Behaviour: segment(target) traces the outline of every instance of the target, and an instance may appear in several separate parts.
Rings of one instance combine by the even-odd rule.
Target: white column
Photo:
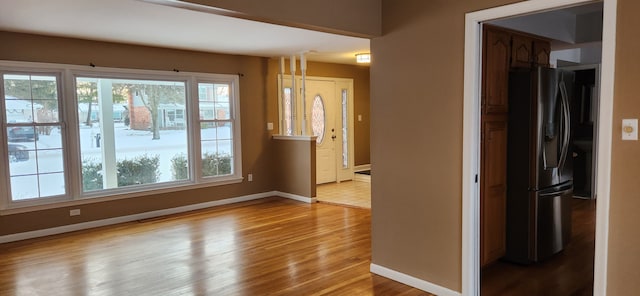
[[[117,188],[117,171],[115,147],[115,136],[113,114],[113,107],[112,84],[111,80],[107,79],[100,79],[98,85],[98,99],[100,111],[100,118],[99,118],[101,134],[101,145],[103,172],[103,184],[104,188]]]
[[[301,90],[302,112],[302,135],[308,135],[307,119],[306,98],[306,86],[305,88],[306,80],[306,70],[307,66],[306,62],[305,53],[301,53],[300,56],[301,81]]]
[[[290,56],[290,67],[292,83],[291,98],[291,102],[292,106],[291,110],[292,116],[292,133],[295,135],[297,131],[297,103],[296,101],[297,97],[296,92],[297,94],[295,71],[296,73],[296,57],[297,56],[294,55]]]
[[[288,135],[288,134],[285,129],[286,129],[286,106],[284,103],[284,99],[286,95],[284,82],[285,68],[285,59],[284,57],[280,57],[280,82],[281,90],[280,88],[281,98],[280,102],[281,108],[280,133],[282,135]]]

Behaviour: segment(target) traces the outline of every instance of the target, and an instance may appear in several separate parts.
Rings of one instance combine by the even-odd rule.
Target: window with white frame
[[[230,85],[225,83],[204,83],[202,82],[198,84],[199,94],[199,101],[198,105],[199,113],[200,145],[201,157],[202,161],[200,170],[201,176],[206,178],[232,174],[234,169],[232,165],[234,156],[233,151],[234,144],[233,131],[235,127],[234,121],[231,116],[233,112],[233,107],[230,100],[232,96]]]
[[[84,192],[148,184],[187,180],[189,175],[185,164],[188,153],[188,135],[186,125],[176,125],[176,110],[184,111],[186,107],[186,81],[173,81],[107,78],[76,77],[75,81],[79,121],[78,130],[82,168],[82,188]],[[120,121],[118,116],[114,116],[118,111],[125,112],[124,118]]]
[[[64,131],[60,114],[60,107],[59,76],[55,74],[32,74],[4,72],[2,76],[4,100],[2,105],[6,128],[4,143],[7,143],[4,161],[8,162],[8,166],[4,166],[7,170],[8,196],[11,201],[18,201],[34,199],[45,199],[67,194],[64,160]]]
[[[0,160],[6,177],[0,181],[7,197],[0,203],[3,209],[87,198],[102,197],[155,190],[168,190],[187,189],[191,186],[225,184],[242,181],[240,142],[238,91],[238,76],[196,73],[169,73],[157,71],[114,69],[82,69],[78,66],[25,63],[0,64],[3,81],[1,111],[4,116],[0,150],[4,155]],[[47,67],[59,69],[47,72]]]

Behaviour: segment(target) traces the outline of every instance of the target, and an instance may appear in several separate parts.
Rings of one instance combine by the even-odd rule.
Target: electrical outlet
[[[253,175],[252,174],[248,174],[247,177],[249,182],[252,182],[253,180]]]
[[[72,209],[71,211],[70,209],[69,215],[72,216],[79,216],[81,214],[81,210],[79,209]]]

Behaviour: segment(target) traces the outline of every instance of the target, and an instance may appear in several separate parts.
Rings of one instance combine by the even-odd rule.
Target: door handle
[[[568,96],[566,88],[564,81],[561,81],[559,85],[561,96],[561,104],[563,135],[560,162],[558,166],[559,170],[563,169],[567,157],[569,147],[570,135],[570,114],[569,107]]]

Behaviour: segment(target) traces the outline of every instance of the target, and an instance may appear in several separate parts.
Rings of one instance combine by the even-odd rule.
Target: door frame
[[[587,70],[594,70],[596,78],[596,88],[597,96],[595,99],[595,104],[590,107],[599,112],[600,105],[601,73],[601,66],[598,64],[583,64],[581,65],[571,66],[567,66],[559,67],[560,69],[564,69],[572,71]],[[597,159],[599,155],[597,153],[598,147],[592,150],[595,152],[592,156],[592,160],[591,193],[591,199],[597,199],[597,190],[598,186],[597,182],[598,178],[598,161]],[[599,137],[599,133],[598,129],[594,128],[593,133],[593,142],[597,145]],[[599,113],[597,113],[594,120],[595,126],[598,126],[600,120]],[[575,173],[575,166],[574,171]]]
[[[324,81],[334,82],[335,86],[335,93],[336,121],[340,121],[339,127],[342,127],[342,90],[347,90],[347,121],[348,167],[344,168],[342,164],[342,150],[343,152],[342,140],[344,136],[341,128],[335,132],[340,142],[336,144],[335,154],[336,160],[336,182],[351,180],[354,178],[355,163],[355,152],[354,119],[355,115],[354,100],[354,78],[344,78],[313,76],[305,76],[305,80]],[[295,131],[300,133],[304,136],[310,134],[311,125],[307,126],[308,131],[302,131],[302,120],[304,111],[301,94],[297,93],[295,97],[296,102],[294,105],[296,117],[293,123]],[[292,75],[286,75],[278,74],[278,101],[279,123],[283,122],[283,108],[282,106],[283,82],[290,86]],[[296,82],[296,88],[301,88],[301,76],[295,76]],[[282,133],[282,123],[279,128]],[[310,106],[305,107],[310,108]]]
[[[518,16],[541,11],[559,9],[570,6],[599,2],[591,0],[538,0],[534,1],[526,1],[465,14],[464,92],[462,200],[463,204],[462,233],[462,295],[480,295],[480,203],[479,199],[480,149],[480,98],[482,71],[481,31],[483,22],[508,17]],[[597,202],[594,277],[594,295],[606,295],[609,218],[611,154],[615,58],[616,18],[617,0],[603,0],[603,26],[601,82],[598,130],[597,173]]]

